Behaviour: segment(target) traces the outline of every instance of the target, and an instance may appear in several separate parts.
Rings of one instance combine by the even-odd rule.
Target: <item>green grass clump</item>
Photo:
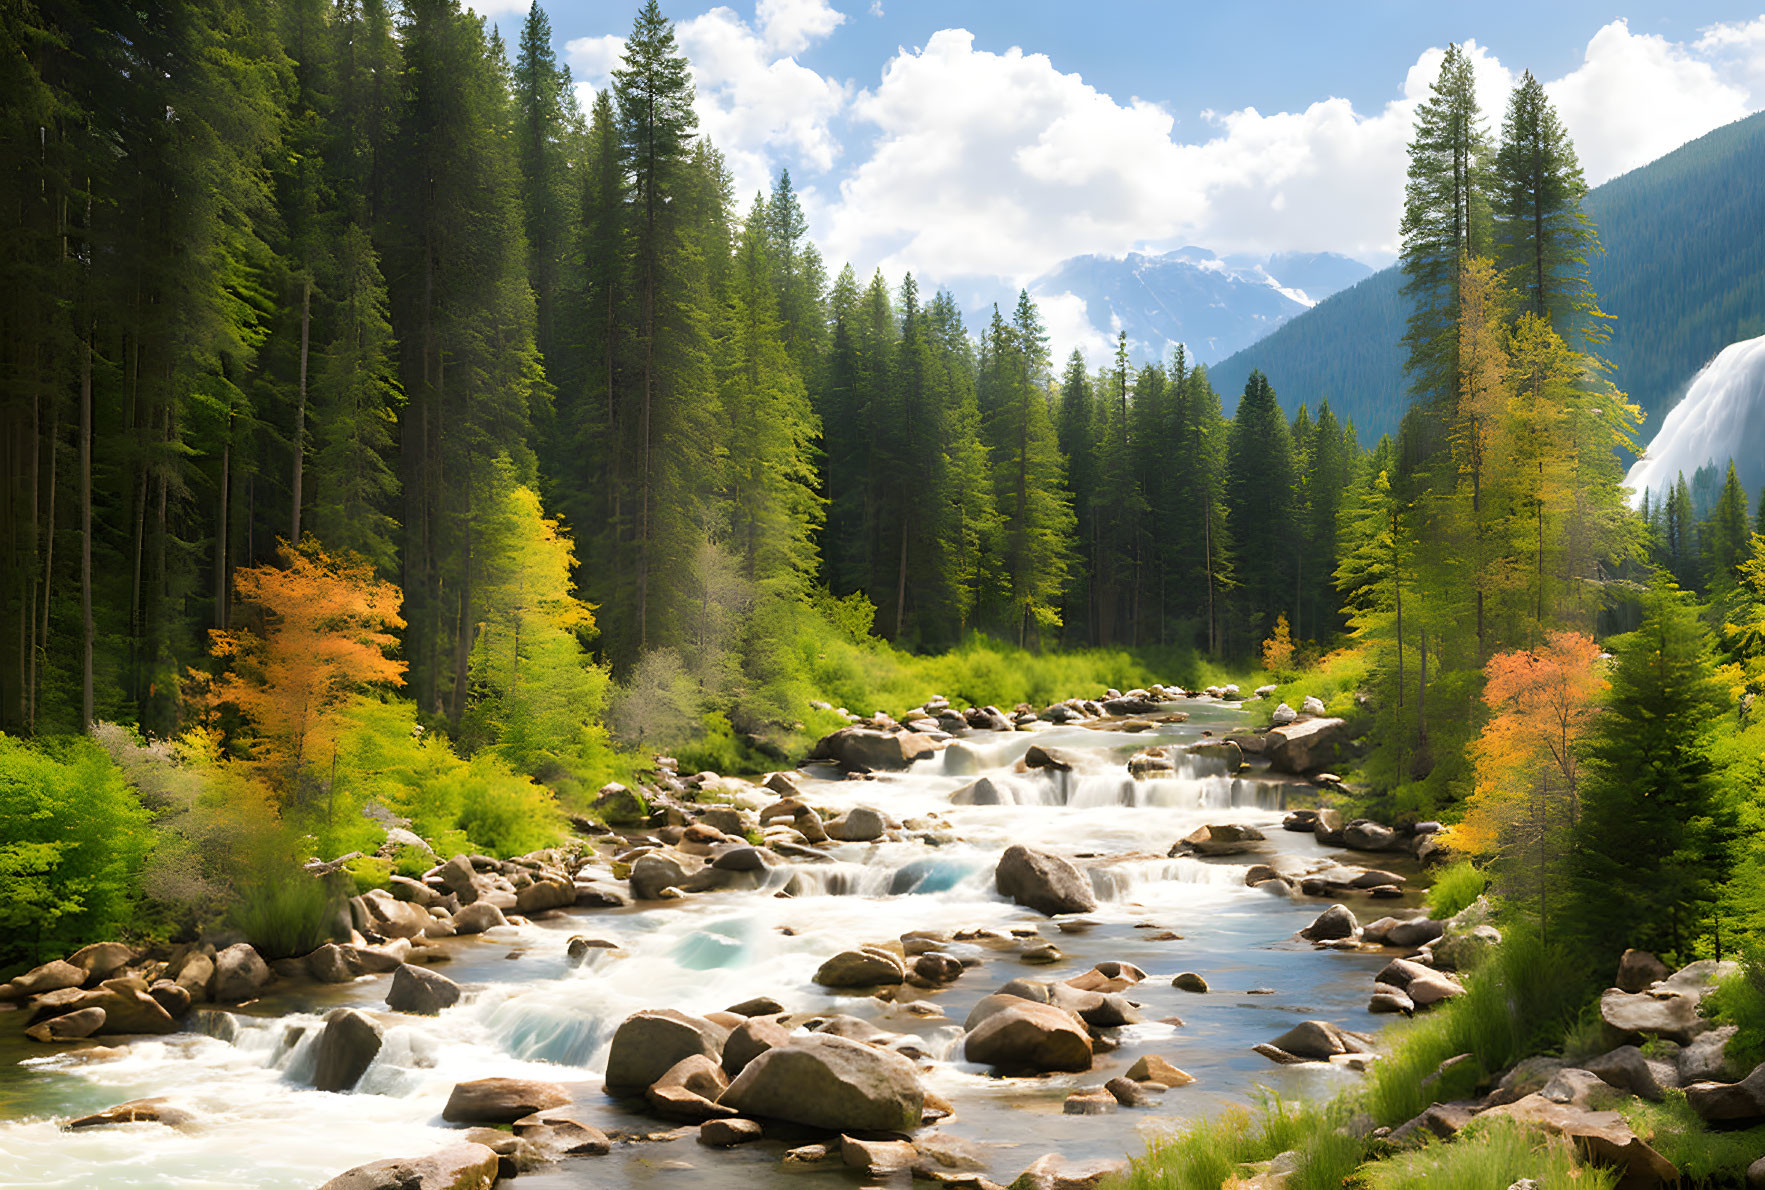
[[[1124,1175],[1107,1183],[1108,1190],[1187,1190],[1191,1187],[1214,1187],[1244,1172],[1242,1167],[1269,1160],[1288,1151],[1299,1153],[1299,1166],[1285,1184],[1288,1190],[1339,1190],[1365,1157],[1365,1143],[1347,1128],[1348,1107],[1340,1101],[1322,1105],[1286,1103],[1271,1095],[1254,1110],[1237,1109],[1197,1122],[1183,1133],[1158,1140],[1134,1161]]]
[[[1752,948],[1743,958],[1740,971],[1723,980],[1704,1000],[1704,1011],[1719,1023],[1737,1026],[1737,1032],[1727,1046],[1727,1054],[1736,1065],[1748,1069],[1765,1061],[1765,955]]]
[[[272,871],[241,890],[233,911],[233,922],[263,958],[270,959],[305,955],[330,939],[335,907],[330,892],[323,882],[298,869]]]
[[[1361,1167],[1359,1182],[1369,1190],[1411,1190],[1421,1186],[1433,1190],[1504,1190],[1523,1177],[1535,1180],[1540,1190],[1610,1190],[1618,1184],[1615,1171],[1578,1164],[1572,1144],[1536,1130],[1525,1129],[1511,1121],[1489,1120],[1475,1122],[1448,1143],[1430,1143],[1419,1149],[1400,1153]]]
[[[1487,882],[1483,873],[1468,860],[1461,860],[1450,865],[1441,871],[1427,891],[1426,900],[1429,916],[1436,920],[1446,920],[1473,904],[1484,892]]]
[[[1682,1184],[1688,1187],[1738,1186],[1744,1183],[1746,1170],[1765,1150],[1765,1126],[1733,1131],[1709,1131],[1679,1090],[1667,1090],[1665,1101],[1658,1104],[1636,1099],[1626,1101],[1619,1109],[1636,1133],[1681,1170]]]
[[[371,856],[359,856],[347,862],[344,869],[354,881],[354,893],[359,895],[375,889],[389,888],[389,879],[395,869],[393,861]]]

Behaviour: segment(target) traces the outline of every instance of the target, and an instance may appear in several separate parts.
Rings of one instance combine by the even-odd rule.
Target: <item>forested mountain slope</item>
[[[1765,332],[1765,138],[1765,112],[1716,130],[1590,192],[1585,204],[1605,251],[1590,261],[1590,282],[1613,321],[1607,352],[1617,385],[1645,411],[1645,440],[1699,369],[1728,344]],[[1216,389],[1233,402],[1253,368],[1265,371],[1289,411],[1303,401],[1314,407],[1326,396],[1340,415],[1352,418],[1365,441],[1396,428],[1405,406],[1402,337],[1405,312],[1399,270],[1395,265],[1332,297],[1210,369]]]

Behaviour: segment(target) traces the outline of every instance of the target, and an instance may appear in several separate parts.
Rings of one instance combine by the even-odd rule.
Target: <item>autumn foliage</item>
[[[342,723],[340,711],[353,694],[371,685],[402,685],[406,665],[387,654],[398,644],[392,630],[402,628],[400,588],[375,578],[371,563],[356,556],[335,557],[310,544],[298,549],[282,547],[283,566],[240,568],[235,575],[236,596],[245,613],[237,626],[211,631],[211,655],[229,664],[226,672],[212,683],[208,696],[212,706],[232,706],[248,722],[250,759],[284,803],[301,800],[317,764],[329,763]]]
[[[1264,641],[1261,648],[1263,668],[1271,673],[1278,673],[1291,667],[1294,649],[1288,618],[1283,611],[1278,617],[1269,638]]]

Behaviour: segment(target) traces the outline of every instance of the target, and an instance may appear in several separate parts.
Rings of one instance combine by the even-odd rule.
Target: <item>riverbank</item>
[[[831,1035],[909,1064],[921,1089],[918,1161],[947,1139],[948,1175],[1008,1183],[1045,1155],[1114,1164],[1187,1119],[1251,1100],[1259,1083],[1312,1099],[1359,1078],[1345,1063],[1277,1066],[1252,1051],[1300,1021],[1358,1014],[1387,952],[1318,950],[1297,936],[1334,899],[1420,916],[1400,872],[1383,902],[1353,885],[1363,867],[1313,832],[1281,831],[1291,804],[1315,807],[1319,789],[1261,769],[1235,774],[1219,743],[1248,722],[1232,700],[1158,699],[1142,714],[1037,717],[1018,731],[963,727],[906,767],[861,774],[818,763],[760,785],[687,773],[657,784],[642,822],[513,864],[467,861],[417,882],[439,897],[474,897],[448,916],[456,937],[413,936],[405,970],[445,974],[461,998],[432,1017],[385,1003],[397,976],[368,974],[325,985],[289,965],[248,1004],[204,1009],[181,1031],[157,1038],[77,1043],[8,1071],[0,1149],[45,1180],[102,1182],[124,1142],[165,1179],[249,1177],[253,1185],[313,1186],[350,1164],[432,1152],[463,1136],[445,1117],[456,1087],[488,1076],[560,1085],[573,1121],[526,1121],[513,1163],[560,1155],[564,1163],[525,1172],[523,1182],[568,1184],[576,1160],[630,1184],[669,1164],[682,1184],[768,1185],[789,1152],[829,1142],[776,1105],[753,1113],[763,1139],[722,1153],[690,1143],[700,1132],[678,1120],[703,1090],[667,1095],[648,1085],[605,1094],[622,1021],[660,1009],[707,1021],[718,1049],[746,1020],[768,1018],[799,1048]],[[967,1053],[978,1006],[1015,982],[1016,991],[1081,1002],[1054,1033],[1089,1046],[1087,1069],[1031,1072]],[[1000,894],[1000,859],[1016,844],[1073,866],[1092,907],[1049,916]],[[313,1088],[337,1021],[379,1041],[347,1093]],[[138,1098],[161,1098],[186,1115],[180,1124],[106,1124],[67,1132],[68,1118]],[[1158,1058],[1196,1080],[1159,1093],[1152,1077],[1137,1080],[1143,1106],[1108,1108],[1093,1090]],[[414,902],[369,895],[357,906],[373,920],[344,961],[402,947],[369,936],[413,917]],[[536,907],[551,864],[584,897],[621,889],[634,903]],[[1172,848],[1201,827],[1231,825],[1264,835],[1225,855]],[[459,938],[461,914],[512,896],[503,924]],[[606,1137],[604,1156],[564,1156],[569,1136],[594,1149]],[[1326,872],[1330,895],[1312,899],[1299,886]],[[1201,976],[1206,993],[1172,986],[1183,973]]]

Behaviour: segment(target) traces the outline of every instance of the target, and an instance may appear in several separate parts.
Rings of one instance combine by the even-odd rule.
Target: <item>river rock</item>
[[[1183,972],[1174,977],[1172,981],[1172,987],[1182,991],[1199,994],[1208,993],[1210,989],[1205,979],[1195,972]]]
[[[904,1173],[912,1167],[918,1154],[911,1142],[904,1140],[867,1138],[842,1135],[839,1140],[842,1163],[875,1179],[886,1179],[893,1174]]]
[[[214,961],[213,998],[219,1002],[239,1002],[255,997],[273,978],[270,968],[248,943],[238,943],[218,952]]]
[[[737,1117],[733,1118],[707,1120],[699,1129],[698,1142],[709,1147],[729,1148],[762,1140],[764,1133],[761,1124],[754,1120]]]
[[[113,941],[105,941],[90,944],[75,951],[66,961],[85,972],[85,985],[97,985],[138,958],[138,952],[124,943]]]
[[[315,981],[327,983],[350,983],[362,973],[362,969],[354,959],[353,948],[333,943],[326,943],[307,955],[304,960],[307,972]]]
[[[168,974],[181,986],[191,993],[193,1002],[202,1002],[210,999],[214,970],[212,950],[196,949],[187,953],[181,962],[168,969]]]
[[[963,969],[961,961],[952,955],[934,952],[919,955],[913,965],[914,983],[935,986],[951,983],[961,976]]]
[[[1044,769],[1056,771],[1072,771],[1078,760],[1077,754],[1055,747],[1047,747],[1037,744],[1029,747],[1024,756],[1024,765],[1031,769]]]
[[[177,1030],[177,1023],[163,1005],[153,998],[141,980],[124,977],[105,981],[73,1006],[77,1009],[96,1007],[105,1011],[105,1021],[98,1031],[104,1034],[166,1034]]]
[[[748,1017],[774,1016],[785,1012],[784,1005],[772,997],[758,996],[731,1006],[723,1011],[737,1016]]]
[[[21,1000],[31,996],[81,986],[85,983],[88,973],[85,969],[65,960],[57,959],[36,967],[12,980],[5,987],[4,1000]]]
[[[1089,879],[1066,859],[1015,843],[1004,852],[995,872],[996,890],[1020,904],[1048,915],[1095,910],[1097,903]]]
[[[453,1089],[442,1114],[444,1120],[453,1123],[498,1125],[510,1124],[533,1113],[563,1106],[570,1102],[570,1094],[557,1083],[510,1078],[493,1077],[458,1083]]]
[[[192,1007],[192,998],[188,990],[170,980],[158,979],[148,987],[148,994],[174,1019],[182,1018]]]
[[[1352,911],[1342,904],[1334,904],[1324,911],[1308,926],[1299,931],[1300,937],[1316,942],[1358,938],[1360,934],[1359,924]]]
[[[833,761],[849,769],[861,771],[904,769],[921,756],[929,755],[936,751],[936,744],[923,734],[908,732],[889,732],[863,727],[848,727],[837,730],[821,739],[811,753],[811,758]]]
[[[1620,1186],[1635,1187],[1678,1184],[1678,1171],[1673,1165],[1634,1134],[1621,1115],[1614,1111],[1597,1111],[1555,1103],[1535,1093],[1512,1103],[1490,1108],[1481,1114],[1485,1117],[1504,1117],[1570,1139],[1586,1159],[1625,1171]]]
[[[1343,831],[1344,821],[1340,812],[1330,808],[1319,808],[1314,815],[1311,829],[1317,842],[1322,846],[1339,847],[1344,843]]]
[[[1045,1073],[1057,1071],[1085,1071],[1091,1068],[1093,1053],[1091,1038],[1072,1014],[1056,1006],[1020,999],[1018,1003],[1003,1005],[979,1022],[964,1038],[964,1057],[969,1061],[1011,1072]]]
[[[405,964],[395,970],[385,1002],[393,1011],[423,1015],[438,1015],[441,1010],[452,1006],[460,1000],[462,992],[459,985],[445,976],[422,967]]]
[[[721,1058],[721,1066],[731,1076],[739,1075],[748,1063],[765,1051],[789,1044],[792,1035],[791,1031],[775,1020],[763,1016],[750,1018],[732,1030],[723,1044]]]
[[[576,904],[577,894],[573,883],[558,877],[541,877],[516,892],[516,908],[524,915],[531,915],[545,910],[570,906]]]
[[[639,900],[656,900],[666,889],[677,888],[686,883],[702,866],[698,859],[677,852],[653,851],[640,857],[633,863],[629,880],[632,895]]]
[[[881,813],[870,807],[859,806],[852,809],[839,820],[837,829],[831,823],[826,826],[829,837],[846,842],[871,842],[883,837],[888,831],[887,820]]]
[[[374,931],[389,938],[412,938],[422,936],[433,918],[420,905],[398,900],[384,889],[374,889],[359,898]]]
[[[318,1039],[313,1080],[315,1090],[336,1092],[347,1091],[354,1087],[380,1050],[383,1042],[383,1029],[373,1019],[354,1009],[337,1007],[325,1016],[325,1028]]]
[[[1342,828],[1344,845],[1351,850],[1364,851],[1387,851],[1395,849],[1399,844],[1398,836],[1392,828],[1367,819],[1355,819]]]
[[[26,1035],[39,1042],[52,1043],[85,1038],[99,1031],[105,1023],[106,1013],[103,1007],[91,1006],[42,1021],[26,1029]]]
[[[608,1091],[616,1095],[630,1095],[640,1093],[654,1083],[683,1058],[698,1054],[718,1060],[729,1031],[719,1024],[670,1009],[641,1011],[627,1018],[615,1032],[611,1044],[605,1081]]]
[[[1636,949],[1626,949],[1621,956],[1614,986],[1626,993],[1642,993],[1653,983],[1668,978],[1670,973],[1665,964],[1652,953]]]
[[[487,901],[479,901],[463,906],[453,917],[453,923],[457,934],[477,934],[493,928],[508,925],[507,920],[501,909]]]
[[[741,1113],[831,1130],[904,1131],[919,1127],[926,1097],[913,1062],[900,1055],[840,1037],[815,1034],[791,1039],[787,1045],[769,1049],[748,1062],[719,1101]]]
[[[1368,1052],[1371,1047],[1364,1039],[1324,1021],[1310,1020],[1300,1023],[1273,1040],[1271,1044],[1280,1051],[1301,1059],[1323,1061],[1340,1054]]]
[[[1102,1158],[1081,1161],[1068,1159],[1056,1153],[1049,1153],[1039,1158],[1010,1183],[1009,1190],[1095,1190],[1107,1180],[1127,1169],[1126,1160]]]
[[[133,1100],[118,1104],[99,1112],[69,1120],[63,1127],[72,1130],[115,1124],[152,1123],[178,1128],[193,1122],[196,1118],[192,1112],[171,1105],[167,1099],[157,1097]]]
[[[1270,766],[1274,771],[1300,775],[1326,768],[1333,768],[1352,755],[1353,749],[1346,722],[1341,718],[1322,717],[1301,720],[1272,728],[1265,737]]]
[[[1159,1055],[1143,1055],[1127,1070],[1126,1077],[1137,1082],[1150,1082],[1173,1088],[1193,1083],[1196,1079]]]
[[[1415,947],[1427,944],[1442,936],[1444,930],[1442,922],[1424,918],[1418,918],[1413,920],[1395,923],[1385,932],[1384,939],[1385,944],[1398,947]]]
[[[376,1161],[353,1168],[324,1183],[318,1190],[490,1190],[499,1178],[499,1156],[487,1145],[469,1142],[449,1146],[421,1158],[399,1158]]]
[[[1203,756],[1222,761],[1228,774],[1236,774],[1244,765],[1244,750],[1238,742],[1229,739],[1203,742],[1191,745],[1189,750],[1192,755]]]
[[[900,983],[905,979],[906,972],[899,958],[890,952],[872,947],[843,951],[825,961],[816,972],[813,978],[816,983],[829,988],[851,988]]]
[[[427,908],[438,903],[441,898],[437,892],[421,881],[395,873],[388,877],[388,888],[396,899]]]
[[[958,789],[951,794],[949,800],[952,805],[995,805],[1010,804],[1013,800],[990,778],[982,777]]]
[[[603,822],[616,826],[628,826],[641,824],[648,817],[648,809],[642,797],[621,783],[610,783],[600,788],[596,797],[589,807],[589,812]]]
[[[1171,848],[1170,855],[1175,856],[1187,853],[1209,856],[1231,855],[1253,850],[1256,844],[1266,840],[1266,836],[1257,828],[1241,825],[1202,825]]]
[[[692,1054],[677,1063],[645,1091],[645,1098],[657,1113],[669,1118],[698,1123],[709,1119],[733,1117],[736,1113],[733,1109],[721,1106],[716,1102],[728,1085],[729,1078],[717,1061],[702,1054]]]

